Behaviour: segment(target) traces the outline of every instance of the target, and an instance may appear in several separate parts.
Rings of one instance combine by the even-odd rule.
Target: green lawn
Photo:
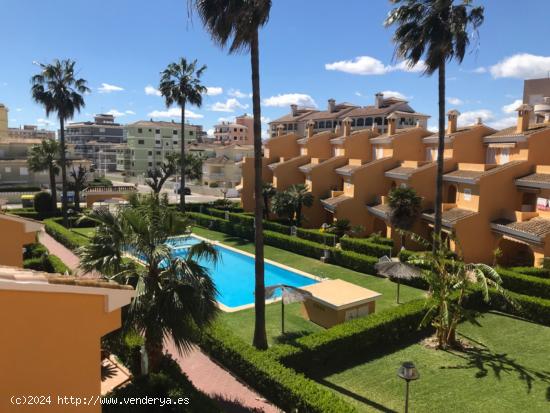
[[[266,258],[312,274],[317,276],[329,278],[339,278],[378,292],[382,294],[376,305],[376,312],[396,306],[396,284],[386,279],[367,275],[330,264],[325,264],[320,261],[269,246],[265,246],[265,254]],[[254,319],[254,309],[250,309],[231,313],[223,313],[220,318],[236,333],[247,342],[252,342]],[[320,327],[304,319],[300,313],[301,304],[292,304],[285,307],[285,331],[291,334],[300,334],[317,331]],[[250,253],[254,253],[254,243],[221,233],[201,228],[195,227],[192,232],[209,239],[220,241],[226,244]],[[279,338],[281,330],[280,303],[276,303],[266,306],[266,325],[269,342],[273,343]],[[425,296],[424,291],[406,286],[401,286],[400,301],[405,302]]]
[[[95,229],[95,227],[85,227],[81,228],[73,228],[70,230],[80,235],[90,238],[93,236]]]
[[[397,367],[404,361],[413,361],[419,369],[421,379],[411,383],[411,412],[550,412],[550,360],[548,352],[550,340],[550,328],[497,313],[486,313],[478,318],[481,327],[467,323],[460,326],[459,332],[474,345],[475,349],[463,353],[454,351],[450,352],[428,349],[419,343],[341,372],[331,373],[317,379],[321,383],[343,395],[363,412],[403,412],[404,400],[404,382],[396,376]]]

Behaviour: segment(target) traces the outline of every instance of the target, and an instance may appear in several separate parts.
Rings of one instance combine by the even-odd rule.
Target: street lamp
[[[409,385],[410,381],[417,380],[419,377],[419,373],[413,362],[403,362],[397,372],[398,376],[406,381],[405,409],[405,413],[408,413],[409,395]]]

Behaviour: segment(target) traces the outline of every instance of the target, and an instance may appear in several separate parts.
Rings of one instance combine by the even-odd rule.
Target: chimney
[[[376,108],[381,108],[383,105],[383,93],[379,92],[375,94],[375,98],[374,105]]]
[[[336,110],[336,104],[335,100],[331,98],[332,99],[328,99],[328,112],[331,113],[335,112]]]
[[[460,114],[460,112],[454,109],[452,110],[451,110],[447,113],[448,119],[447,134],[451,134],[456,132],[457,130],[457,121]]]
[[[351,125],[352,121],[351,118],[347,117],[343,120],[343,136],[346,137],[350,136],[351,134]]]
[[[298,105],[296,104],[291,104],[290,107],[292,116],[297,116],[298,110]]]
[[[397,115],[396,115],[393,113],[387,117],[388,121],[388,128],[387,132],[388,136],[394,135],[396,133],[397,125]]]
[[[279,124],[278,126],[277,124],[277,136],[282,136],[284,133],[284,128],[283,124]]]
[[[311,138],[314,134],[314,129],[315,123],[313,120],[309,120],[306,125],[306,138]]]
[[[482,117],[477,117],[476,125],[482,125],[483,123],[483,121]]]
[[[518,118],[517,123],[516,132],[520,133],[528,130],[529,124],[529,120],[532,110],[533,112],[533,107],[528,104],[521,104],[516,110],[518,113]]]

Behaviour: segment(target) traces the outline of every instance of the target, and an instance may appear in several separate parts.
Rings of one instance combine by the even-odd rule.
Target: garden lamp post
[[[409,385],[410,381],[417,380],[419,377],[419,373],[413,362],[403,362],[397,372],[398,376],[406,381],[405,405],[405,413],[408,413],[409,397]]]
[[[73,209],[69,209],[68,208],[67,213],[69,217],[68,223],[69,225],[69,229],[72,229],[72,222],[70,218],[73,216],[74,212],[74,210]]]

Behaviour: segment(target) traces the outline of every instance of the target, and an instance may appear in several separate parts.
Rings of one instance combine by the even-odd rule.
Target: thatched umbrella
[[[265,287],[265,299],[273,298],[277,290],[280,288],[282,297],[281,298],[281,320],[282,334],[284,334],[284,305],[296,302],[300,302],[304,300],[307,296],[312,296],[312,292],[295,287],[283,284],[274,285]]]
[[[375,264],[375,268],[380,275],[397,280],[397,302],[399,305],[400,283],[401,280],[409,280],[423,276],[421,270],[409,264],[401,262],[397,259],[391,259],[385,256],[380,258],[377,264]]]

